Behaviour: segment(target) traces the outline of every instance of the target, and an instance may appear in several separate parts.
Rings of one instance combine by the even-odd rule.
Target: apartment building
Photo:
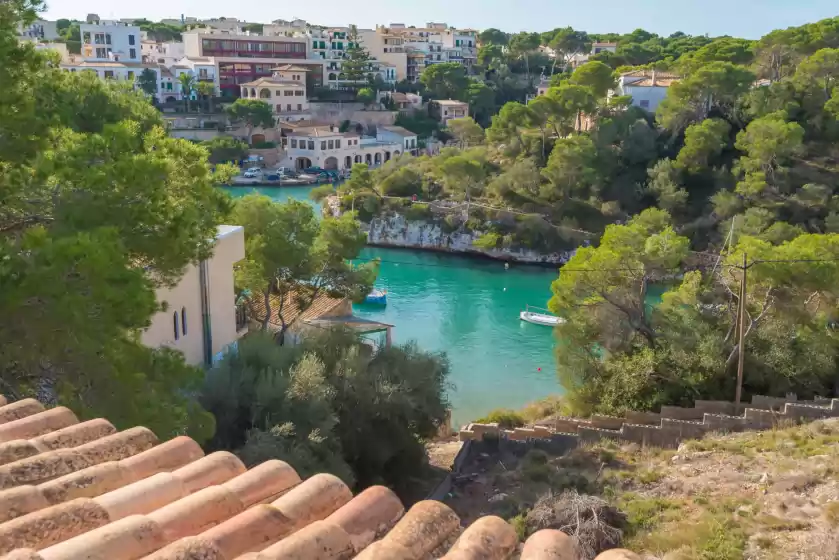
[[[139,27],[115,21],[102,21],[94,23],[86,23],[80,24],[81,47],[81,56],[84,61],[91,62],[104,62],[111,61],[115,62],[136,63],[142,63],[141,34]]]
[[[287,121],[297,121],[309,119],[311,115],[306,89],[306,76],[308,69],[302,66],[290,65],[283,65],[273,69],[272,77],[262,77],[250,82],[241,85],[241,97],[247,99],[258,99],[270,105],[279,119]]]
[[[59,38],[59,34],[56,26],[56,22],[38,19],[27,25],[20,24],[18,28],[18,38],[23,40],[38,41],[52,41]]]
[[[380,26],[373,30],[367,29],[359,29],[358,34],[360,42],[373,58],[378,61],[387,63],[394,69],[396,80],[400,81],[407,78],[407,56],[403,36],[385,27]]]
[[[190,59],[197,58],[212,58],[216,65],[219,89],[222,96],[237,97],[241,91],[241,86],[273,75],[273,69],[286,64],[304,67],[308,72],[312,85],[322,85],[324,81],[324,61],[309,56],[309,40],[303,36],[236,35],[210,30],[195,30],[183,34],[186,57]]]
[[[473,30],[450,28],[447,24],[430,22],[424,27],[407,26],[402,23],[393,23],[384,29],[383,33],[403,38],[402,44],[407,56],[406,69],[406,78],[413,82],[417,81],[422,72],[426,67],[439,63],[457,63],[469,68],[477,62],[477,33]]]

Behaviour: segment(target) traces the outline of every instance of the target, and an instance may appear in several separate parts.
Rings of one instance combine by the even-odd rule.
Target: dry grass
[[[497,513],[512,521],[523,537],[536,530],[532,514],[542,496],[576,495],[581,500],[599,500],[625,514],[625,524],[609,525],[621,531],[622,545],[650,558],[673,560],[723,560],[745,558],[760,560],[839,560],[839,431],[839,419],[757,433],[710,435],[702,440],[687,443],[677,450],[641,449],[634,444],[620,445],[608,441],[579,448],[559,458],[533,450],[523,457],[493,458],[483,465],[477,483],[449,502],[465,519],[478,514]],[[505,498],[487,505],[487,496],[503,493]],[[474,495],[465,499],[468,490]]]

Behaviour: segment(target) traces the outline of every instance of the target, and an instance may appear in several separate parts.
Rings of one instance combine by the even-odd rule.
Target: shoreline
[[[513,256],[496,256],[477,250],[472,251],[464,250],[451,250],[438,247],[407,245],[375,242],[367,241],[366,246],[376,248],[404,250],[405,251],[417,251],[450,255],[463,257],[469,259],[502,263],[510,263],[544,269],[560,269],[565,263],[542,262],[538,262],[518,260]]]

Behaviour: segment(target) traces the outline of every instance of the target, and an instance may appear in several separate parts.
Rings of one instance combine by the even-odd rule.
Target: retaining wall
[[[501,429],[497,424],[470,424],[459,431],[460,440],[476,443],[488,439],[512,442],[550,441],[559,436],[564,445],[571,445],[569,438],[579,442],[596,442],[604,438],[664,448],[675,448],[683,440],[700,438],[707,432],[732,432],[748,430],[765,430],[781,425],[807,422],[822,418],[839,417],[839,399],[817,398],[811,401],[799,401],[794,397],[782,398],[755,396],[750,404],[719,401],[696,401],[693,408],[664,406],[659,413],[629,411],[622,417],[595,415],[587,419],[565,418],[553,418],[540,425],[510,430]]]

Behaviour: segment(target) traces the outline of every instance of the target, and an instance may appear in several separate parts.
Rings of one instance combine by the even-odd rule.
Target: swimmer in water
[[[505,270],[509,270],[510,266],[509,267],[509,263],[505,263]]]

